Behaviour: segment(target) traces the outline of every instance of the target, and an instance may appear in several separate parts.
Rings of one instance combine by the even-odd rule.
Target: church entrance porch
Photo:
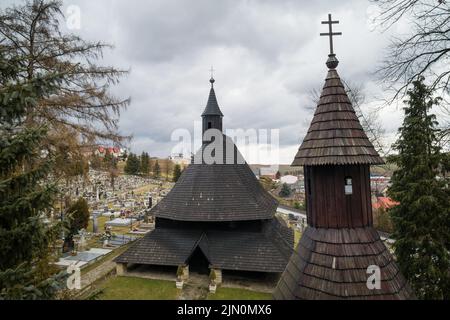
[[[187,263],[189,266],[189,270],[191,274],[196,273],[196,274],[209,276],[210,270],[210,263],[202,251],[199,247],[197,247],[189,259]]]
[[[125,275],[126,276],[136,277],[148,279],[163,280],[172,281],[176,281],[177,267],[169,266],[145,265],[137,264],[128,265]]]

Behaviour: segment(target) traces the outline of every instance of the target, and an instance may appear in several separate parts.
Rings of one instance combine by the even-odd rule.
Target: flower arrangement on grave
[[[102,235],[101,238],[102,241],[107,241],[109,242],[114,236],[114,235],[111,231],[110,227],[108,227]]]

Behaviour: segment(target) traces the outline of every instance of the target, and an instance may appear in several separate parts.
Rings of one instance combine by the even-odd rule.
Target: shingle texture
[[[398,268],[392,256],[382,241],[374,228],[338,229],[317,229],[308,227],[305,231],[299,244],[280,280],[274,295],[274,299],[285,300],[307,299],[312,300],[347,299],[390,299],[394,300],[403,299],[413,299],[414,295]],[[381,290],[368,290],[367,281],[370,276],[367,272],[368,266],[380,266],[381,274]]]
[[[240,164],[237,160],[231,164],[191,164],[184,172],[170,193],[150,211],[155,217],[181,221],[193,221],[214,222],[262,220],[274,218],[277,207],[277,202],[269,193],[264,190],[246,162]],[[238,155],[233,159],[243,159],[233,142],[229,150]]]
[[[208,100],[207,105],[202,115],[202,116],[206,116],[215,115],[223,117],[223,113],[222,113],[218,104],[214,88],[211,88]]]
[[[375,149],[367,137],[362,127],[347,95],[344,87],[336,70],[330,69],[322,93],[322,94],[308,132],[294,160],[293,165],[298,166],[328,165],[331,164],[383,164],[384,162]]]
[[[156,229],[139,241],[124,253],[114,260],[119,263],[177,266],[187,264],[189,259],[196,249],[200,248],[203,253],[213,267],[225,270],[232,270],[277,273],[283,272],[293,251],[293,231],[276,219],[268,222],[261,232],[224,231],[214,230],[186,230],[171,228],[162,228]]]

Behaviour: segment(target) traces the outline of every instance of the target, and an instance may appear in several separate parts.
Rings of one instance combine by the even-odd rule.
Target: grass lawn
[[[180,290],[176,289],[175,283],[171,281],[154,280],[148,279],[129,277],[118,277],[114,276],[101,281],[97,284],[95,292],[101,292],[96,295],[96,299],[103,300],[177,300],[181,292]],[[219,288],[215,294],[208,293],[207,300],[272,300],[271,294],[252,291],[244,289],[230,288]]]
[[[294,231],[294,247],[295,249],[300,241],[302,235],[296,228]]]
[[[176,287],[174,282],[169,281],[153,280],[129,277],[112,277],[102,284],[100,288],[104,291],[97,297],[101,300],[176,300],[180,291]]]
[[[257,292],[243,289],[233,288],[218,288],[215,294],[209,293],[207,299],[210,300],[272,300],[272,295],[268,293]]]

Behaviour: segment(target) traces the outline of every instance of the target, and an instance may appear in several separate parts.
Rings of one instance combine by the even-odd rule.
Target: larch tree
[[[370,0],[379,7],[379,14],[373,17],[373,24],[383,32],[397,25],[402,24],[408,25],[408,31],[392,36],[382,62],[376,70],[380,81],[388,92],[393,93],[388,96],[388,102],[398,101],[404,98],[407,90],[418,77],[423,76],[428,80],[430,89],[445,98],[450,94],[450,64],[448,63],[450,56],[450,1],[446,0]],[[437,137],[441,146],[450,151],[450,110],[448,102],[440,104],[440,121],[441,130]]]
[[[448,185],[440,175],[440,169],[443,157],[437,142],[436,116],[431,113],[431,108],[439,103],[439,99],[432,96],[432,89],[426,86],[422,77],[413,82],[413,87],[408,91],[403,125],[399,130],[399,138],[395,145],[398,154],[390,157],[390,161],[394,163],[398,168],[393,174],[392,183],[388,193],[391,198],[400,204],[389,210],[392,219],[394,232],[393,236],[396,241],[394,245],[395,253],[402,272],[406,276],[419,298],[426,299],[450,299],[450,293],[450,193]]]
[[[65,20],[62,10],[62,2],[54,0],[27,0],[23,4],[11,6],[0,11],[0,36],[2,48],[6,57],[18,57],[20,65],[18,78],[30,80],[55,72],[63,75],[64,79],[57,85],[53,94],[39,99],[36,104],[27,108],[24,125],[31,126],[39,125],[44,123],[48,125],[48,133],[45,138],[47,144],[57,150],[65,149],[58,155],[66,157],[62,162],[79,161],[78,149],[83,141],[93,143],[106,140],[116,144],[122,142],[125,138],[118,133],[118,120],[121,110],[128,105],[129,99],[117,98],[110,93],[111,86],[115,85],[128,72],[111,67],[98,65],[98,61],[102,56],[105,49],[110,49],[111,45],[105,43],[85,41],[77,35],[62,31],[61,25]]]
[[[437,89],[449,90],[450,72],[447,61],[450,55],[449,23],[450,19],[450,2],[443,0],[371,0],[379,7],[380,11],[378,15],[373,17],[374,25],[385,31],[398,23],[404,23],[410,25],[409,32],[392,37],[384,62],[378,71],[381,79],[389,84],[391,88],[395,90],[395,97],[403,97],[409,86],[421,75],[431,80],[430,87],[433,91]]]
[[[115,188],[115,183],[116,179],[119,175],[118,163],[118,159],[108,150],[106,150],[105,156],[103,159],[103,165],[104,171],[105,169],[108,174],[110,179],[110,185],[114,192]]]

